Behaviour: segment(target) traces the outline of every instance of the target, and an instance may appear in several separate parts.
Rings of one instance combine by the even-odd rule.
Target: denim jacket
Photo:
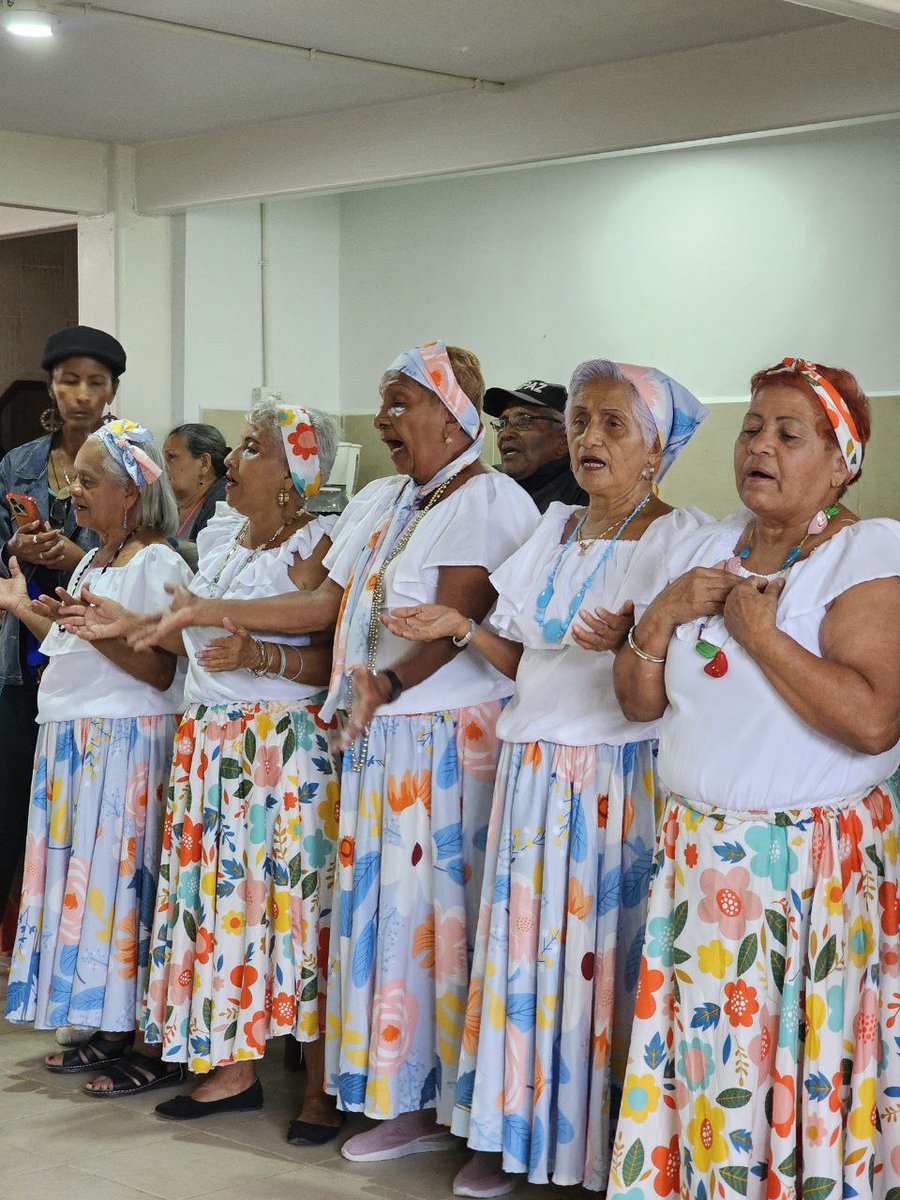
[[[52,437],[48,434],[11,450],[0,462],[0,546],[5,546],[16,529],[6,498],[7,492],[19,492],[31,495],[35,500],[41,516],[46,522],[49,518],[48,468]],[[0,628],[0,688],[13,685],[21,685],[20,643],[21,623],[9,613],[5,613]],[[77,526],[70,506],[62,533],[86,551],[98,545],[97,534]],[[20,565],[27,578],[31,578],[37,568],[32,564],[22,561]],[[65,585],[69,576],[61,572],[53,572],[59,585]],[[5,562],[0,558],[0,575],[7,578],[10,572]]]

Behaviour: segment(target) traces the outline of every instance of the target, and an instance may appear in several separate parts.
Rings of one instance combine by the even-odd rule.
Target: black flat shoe
[[[163,1118],[175,1120],[191,1120],[217,1114],[260,1110],[263,1106],[263,1094],[261,1082],[257,1079],[250,1087],[235,1095],[208,1102],[197,1101],[192,1096],[182,1095],[156,1106],[155,1112]]]
[[[287,1138],[288,1143],[296,1146],[323,1145],[334,1139],[340,1133],[343,1121],[338,1126],[322,1125],[295,1119],[290,1122]]]

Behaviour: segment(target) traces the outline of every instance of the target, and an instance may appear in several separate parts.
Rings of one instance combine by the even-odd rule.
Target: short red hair
[[[852,373],[840,368],[812,363],[812,367],[836,390],[844,401],[856,427],[862,447],[862,458],[871,433],[872,420],[870,404],[857,379]],[[773,383],[794,388],[820,404],[819,399],[808,380],[796,369],[787,369],[779,364],[754,373],[750,381],[751,396],[764,386]],[[862,473],[862,466],[851,482],[857,482]],[[829,433],[834,437],[834,433],[828,422]]]

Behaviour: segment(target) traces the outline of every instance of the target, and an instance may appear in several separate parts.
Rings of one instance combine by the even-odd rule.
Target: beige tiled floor
[[[6,1200],[138,1200],[200,1200],[205,1197],[227,1200],[345,1200],[361,1196],[431,1200],[450,1196],[452,1178],[466,1158],[461,1148],[369,1166],[349,1163],[339,1155],[339,1142],[322,1148],[293,1148],[284,1140],[288,1122],[296,1112],[305,1076],[283,1070],[281,1045],[273,1045],[261,1071],[267,1104],[262,1112],[221,1117],[179,1125],[161,1120],[152,1112],[156,1103],[175,1093],[167,1089],[128,1099],[100,1100],[80,1094],[87,1076],[57,1076],[42,1068],[41,1057],[55,1048],[52,1035],[14,1027],[0,1020],[0,1196]],[[519,1185],[514,1200],[561,1200],[562,1190]],[[365,1119],[354,1117],[342,1137],[366,1127]]]

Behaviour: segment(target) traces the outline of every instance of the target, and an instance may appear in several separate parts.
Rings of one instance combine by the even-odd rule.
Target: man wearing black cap
[[[41,365],[47,372],[51,405],[40,418],[48,434],[11,450],[0,462],[0,576],[9,576],[9,559],[14,556],[26,578],[29,596],[54,595],[54,588],[65,584],[87,550],[98,545],[96,534],[77,525],[69,497],[75,477],[74,458],[89,434],[101,425],[126,365],[126,353],[116,338],[101,330],[79,325],[56,332],[47,341]],[[0,904],[1,919],[25,840],[36,735],[37,690],[43,663],[35,637],[8,611],[0,625]],[[40,519],[18,525],[7,494],[24,495],[34,501]]]
[[[567,396],[565,386],[530,379],[514,391],[496,387],[486,390],[483,406],[486,412],[497,419],[491,422],[497,434],[497,444],[503,472],[518,482],[530,495],[542,514],[554,500],[575,506],[587,503],[587,495],[577,484],[571,469],[563,417]]]

